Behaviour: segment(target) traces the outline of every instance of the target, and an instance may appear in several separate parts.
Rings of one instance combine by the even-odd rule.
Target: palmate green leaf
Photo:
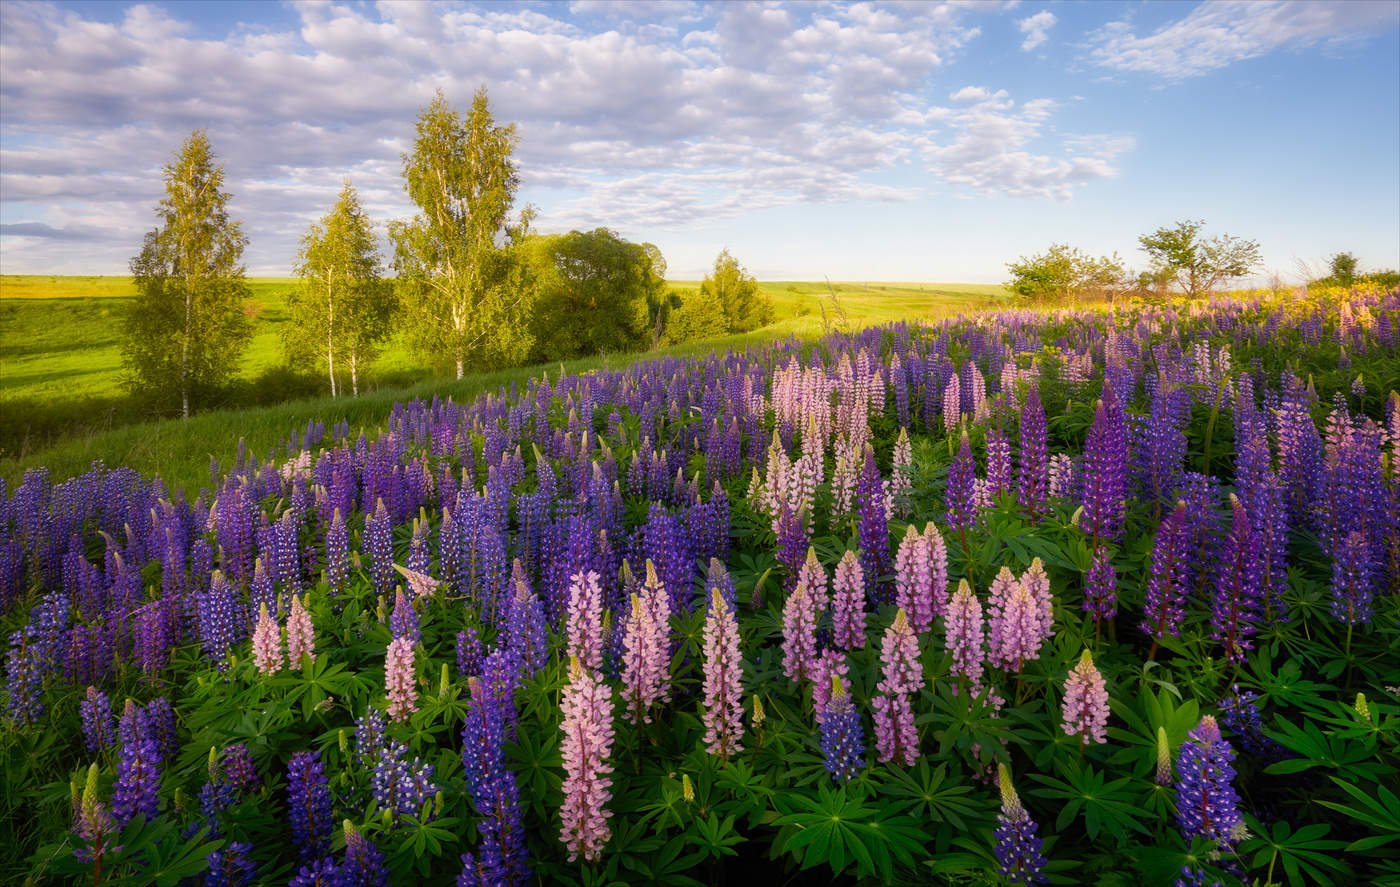
[[[1090,765],[1075,763],[1061,768],[1065,780],[1038,774],[1031,774],[1031,779],[1048,787],[1041,789],[1033,789],[1028,793],[1033,796],[1061,800],[1062,806],[1056,820],[1056,831],[1063,831],[1073,820],[1082,811],[1086,830],[1091,840],[1096,839],[1102,830],[1122,843],[1127,840],[1129,830],[1145,834],[1151,833],[1137,818],[1138,808],[1134,800],[1133,779],[1125,777],[1106,783],[1104,775]]]
[[[946,822],[960,830],[968,829],[968,821],[979,818],[983,806],[972,800],[973,787],[947,779],[947,764],[940,764],[935,768],[930,767],[929,761],[925,757],[914,768],[896,767],[887,768],[875,778],[879,785],[880,796],[915,802],[909,813],[936,822]]]
[[[1253,869],[1281,867],[1289,885],[1334,885],[1333,875],[1350,875],[1349,866],[1332,852],[1344,846],[1344,841],[1325,839],[1332,826],[1324,823],[1315,823],[1301,827],[1295,832],[1287,819],[1274,822],[1270,830],[1252,817],[1246,817],[1253,836],[1240,844],[1238,852],[1243,856],[1254,853],[1251,863]]]
[[[1349,781],[1333,776],[1332,781],[1352,798],[1358,806],[1350,806],[1338,802],[1323,800],[1317,803],[1342,813],[1374,830],[1376,834],[1351,842],[1346,849],[1350,852],[1368,851],[1400,840],[1400,798],[1385,785],[1375,784],[1375,797],[1371,797],[1366,791]]]
[[[903,814],[902,807],[883,805],[877,808],[849,795],[846,787],[832,789],[829,783],[822,783],[815,798],[797,794],[781,794],[776,800],[781,815],[774,822],[781,828],[773,846],[774,852],[796,855],[804,869],[827,863],[835,875],[841,875],[850,860],[855,863],[856,876],[862,878],[878,875],[887,881],[893,878],[895,860],[906,866],[914,866],[914,852],[922,848],[926,836],[916,819]]]
[[[1275,718],[1276,731],[1265,731],[1267,735],[1302,757],[1277,762],[1266,768],[1266,773],[1277,774],[1296,773],[1319,766],[1342,770],[1355,780],[1378,780],[1388,774],[1390,767],[1374,759],[1375,741],[1373,736],[1367,736],[1356,742],[1349,742],[1344,738],[1324,733],[1314,721],[1305,718],[1300,727],[1280,715]]]

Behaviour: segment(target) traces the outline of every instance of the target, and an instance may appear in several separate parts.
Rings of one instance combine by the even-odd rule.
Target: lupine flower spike
[[[740,678],[740,658],[738,625],[735,617],[718,589],[712,589],[710,606],[704,629],[704,702],[703,721],[706,727],[705,740],[708,751],[724,760],[742,749],[742,688]]]
[[[1042,852],[1043,841],[1038,835],[1038,826],[1029,816],[1013,786],[1009,768],[1002,762],[998,767],[998,779],[1002,800],[1001,811],[997,817],[996,840],[996,855],[1001,865],[1001,872],[1010,884],[1030,885],[1044,883],[1049,879],[1042,872],[1047,861]]]
[[[259,606],[259,614],[253,638],[253,653],[254,663],[259,672],[266,676],[270,676],[283,668],[285,664],[282,645],[281,631],[276,621],[270,616],[267,605],[264,603]]]
[[[860,717],[839,675],[832,674],[830,696],[820,722],[821,745],[825,758],[825,765],[836,783],[844,783],[854,777],[865,764],[862,757],[864,750],[863,737]]]
[[[1108,696],[1103,678],[1093,662],[1090,652],[1086,649],[1067,679],[1062,707],[1063,728],[1067,735],[1080,737],[1082,746],[1092,741],[1098,744],[1106,743],[1105,730],[1109,714]]]
[[[1233,847],[1240,835],[1243,824],[1238,807],[1240,799],[1232,784],[1235,772],[1231,762],[1236,754],[1228,742],[1223,739],[1215,718],[1207,714],[1189,734],[1178,752],[1176,785],[1178,821],[1184,839],[1188,842],[1199,836],[1216,841],[1223,848]]]
[[[581,857],[588,862],[597,861],[611,834],[607,805],[611,798],[610,759],[614,735],[612,723],[613,707],[610,689],[592,672],[585,669],[576,657],[571,660],[569,685],[564,689],[561,751],[565,769],[560,838],[567,848],[570,863]]]
[[[302,596],[293,596],[286,628],[287,651],[289,662],[292,667],[301,667],[304,657],[309,661],[314,661],[315,655],[314,627],[310,615],[303,606]]]

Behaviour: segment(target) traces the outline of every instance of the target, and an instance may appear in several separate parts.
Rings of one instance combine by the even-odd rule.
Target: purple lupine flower
[[[1105,732],[1109,715],[1109,699],[1103,678],[1093,662],[1090,652],[1085,648],[1077,665],[1071,670],[1065,685],[1065,693],[1062,703],[1062,727],[1066,734],[1080,737],[1082,746],[1092,741],[1101,745],[1107,741]]]
[[[1249,639],[1256,631],[1262,605],[1258,538],[1254,532],[1247,513],[1236,496],[1231,494],[1230,499],[1233,515],[1231,527],[1218,561],[1211,617],[1211,639],[1223,643],[1226,662],[1243,663],[1246,653],[1253,646]]]
[[[1116,542],[1121,539],[1127,498],[1127,445],[1125,420],[1111,386],[1105,383],[1102,400],[1096,406],[1095,418],[1085,442],[1083,488],[1081,498],[1083,511],[1080,525],[1091,538]]]
[[[317,860],[329,853],[332,828],[332,799],[318,752],[305,751],[292,754],[288,764],[288,817],[290,821],[293,842],[302,860]]]
[[[515,650],[525,668],[532,673],[542,666],[548,658],[545,609],[543,603],[527,582],[521,562],[517,559],[514,563],[511,582],[514,592],[501,616],[505,621],[502,629],[511,647]]]
[[[477,629],[473,626],[469,626],[465,629],[458,632],[456,640],[456,657],[459,675],[466,677],[481,675],[483,653],[483,649]]]
[[[561,750],[565,771],[560,838],[567,848],[570,863],[581,857],[588,862],[596,862],[611,834],[607,805],[611,798],[611,755],[614,736],[611,689],[575,659],[571,664],[571,681],[563,690],[561,730],[564,734]]]
[[[1045,511],[1049,492],[1046,419],[1036,385],[1029,389],[1020,414],[1020,439],[1017,481],[1018,502],[1023,512],[1029,519],[1034,520]]]
[[[718,589],[714,588],[703,634],[704,670],[704,685],[703,722],[706,728],[704,740],[708,751],[724,760],[742,750],[742,715],[743,711],[738,623],[733,612],[725,602]]]
[[[1041,647],[1047,636],[1042,604],[1034,596],[1026,584],[1016,578],[1007,567],[1002,567],[990,588],[988,607],[988,660],[991,665],[1013,672],[1020,672],[1025,662],[1038,660]]]
[[[389,625],[392,639],[406,638],[412,645],[421,642],[422,636],[418,615],[412,601],[401,586],[395,589],[394,605],[389,618]]]
[[[479,679],[469,679],[470,697],[462,735],[462,755],[468,792],[478,813],[484,817],[480,827],[481,843],[473,865],[481,884],[523,884],[529,877],[528,858],[518,784],[515,774],[506,767],[504,748],[510,724],[506,716],[507,709],[513,711],[513,701]]]
[[[116,722],[113,714],[109,696],[95,687],[89,686],[86,691],[85,699],[80,703],[80,707],[85,747],[89,753],[96,754],[115,744],[115,732]]]
[[[1238,807],[1240,799],[1232,784],[1235,772],[1231,762],[1236,754],[1228,742],[1223,739],[1215,718],[1207,714],[1189,734],[1178,752],[1176,792],[1178,822],[1183,838],[1188,843],[1198,837],[1209,838],[1223,848],[1232,848],[1237,841],[1243,824]]]
[[[1045,882],[1049,879],[1043,873],[1046,861],[1042,851],[1043,843],[1038,834],[1037,824],[1030,818],[1013,786],[1008,766],[1002,762],[998,767],[998,779],[1002,800],[1001,810],[997,817],[996,854],[1001,866],[1001,873],[1010,883],[1031,885]]]
[[[1323,455],[1322,441],[1310,411],[1317,398],[1309,386],[1290,373],[1284,375],[1282,392],[1276,414],[1276,430],[1280,481],[1284,487],[1290,525],[1301,525],[1317,493],[1321,478]]]
[[[1094,548],[1089,569],[1085,576],[1085,585],[1082,606],[1083,611],[1092,615],[1097,633],[1102,622],[1107,621],[1111,622],[1117,614],[1117,575],[1106,546],[1101,544]]]
[[[1221,714],[1220,722],[1235,734],[1243,750],[1249,754],[1271,761],[1281,760],[1287,753],[1283,747],[1264,733],[1261,713],[1257,704],[1258,694],[1252,691],[1244,691],[1235,683],[1228,695],[1218,703]]]
[[[142,605],[135,613],[136,650],[142,673],[149,679],[155,679],[165,667],[171,642],[165,604],[163,600],[155,600]]]
[[[980,688],[984,659],[984,635],[982,607],[966,579],[962,579],[949,604],[945,619],[946,645],[953,655],[952,673],[965,677],[974,691]]]
[[[1186,502],[1178,500],[1176,507],[1159,525],[1151,557],[1151,565],[1146,589],[1143,620],[1140,624],[1141,630],[1159,642],[1169,636],[1178,637],[1184,616],[1187,593],[1189,546],[1186,524]]]
[[[112,811],[119,825],[123,828],[138,815],[154,820],[158,809],[159,767],[160,753],[156,740],[152,736],[146,713],[129,698],[118,724],[118,733],[121,747],[116,780],[113,787]]]
[[[362,548],[369,558],[372,583],[377,594],[388,597],[394,586],[392,531],[393,521],[383,500],[378,498],[373,514],[366,514]]]
[[[811,669],[816,657],[816,622],[813,617],[814,611],[805,583],[800,582],[785,602],[783,612],[783,638],[782,645],[784,674],[791,680],[798,683],[810,677]]]
[[[396,740],[390,740],[378,748],[373,759],[369,783],[376,807],[394,817],[404,815],[420,817],[424,822],[432,816],[430,803],[439,789],[432,781],[434,766],[415,756],[411,762],[408,758],[409,750],[405,744]]]
[[[243,615],[237,592],[220,571],[215,571],[210,578],[208,589],[197,593],[198,629],[201,647],[206,655],[222,667],[227,660],[231,647],[243,639],[246,628],[246,619]]]
[[[839,675],[832,674],[830,682],[830,698],[825,705],[820,722],[821,746],[824,756],[824,765],[837,784],[848,782],[864,767],[864,740],[860,716]]]
[[[349,535],[347,526],[339,508],[336,508],[325,536],[325,575],[329,594],[333,597],[337,596],[345,589],[350,564],[349,555]]]
[[[864,587],[863,573],[859,559],[854,551],[847,550],[836,568],[834,580],[833,613],[833,641],[840,649],[849,650],[863,648],[865,644],[866,597]]]
[[[204,880],[205,887],[246,887],[252,883],[257,873],[257,866],[251,857],[252,845],[246,842],[234,841],[210,853],[208,859],[208,870]]]
[[[1011,445],[998,425],[988,429],[985,443],[987,466],[987,489],[990,497],[996,499],[1011,490],[1012,481]]]
[[[923,685],[922,669],[918,657],[918,640],[901,608],[884,635],[881,658],[883,678],[878,685],[879,692],[872,702],[879,762],[895,761],[911,767],[919,757],[918,736],[911,705],[910,696],[919,692]]]
[[[567,655],[579,658],[585,668],[595,671],[601,670],[603,662],[602,592],[597,572],[590,570],[573,574],[570,578],[567,624]]]
[[[346,887],[388,887],[389,877],[383,854],[379,848],[347,819],[342,823],[345,840],[345,853],[341,866],[341,883]]]
[[[1337,549],[1333,563],[1331,587],[1332,599],[1330,608],[1333,616],[1345,625],[1369,624],[1373,616],[1372,603],[1374,588],[1371,551],[1366,537],[1360,530],[1352,530],[1343,539]]]
[[[342,883],[342,873],[338,864],[329,855],[313,860],[303,865],[288,883],[288,887],[339,887]]]
[[[143,711],[146,718],[149,734],[156,743],[160,763],[172,759],[179,749],[174,711],[168,699],[162,696],[154,698],[144,706]]]
[[[391,641],[386,652],[385,680],[389,717],[395,721],[406,721],[411,713],[418,710],[415,676],[415,647],[413,641],[406,637],[399,637]]]
[[[961,534],[970,529],[975,522],[977,511],[975,497],[976,467],[965,428],[960,439],[959,447],[948,472],[945,494],[945,519],[951,528]]]
[[[875,461],[873,449],[867,444],[864,456],[864,467],[857,482],[857,534],[859,541],[862,567],[868,593],[872,601],[882,601],[881,586],[890,566],[888,527],[885,497],[880,473]]]
[[[732,610],[736,609],[737,593],[734,581],[722,562],[717,557],[711,557],[709,565],[705,586],[709,590],[719,590],[727,605]]]

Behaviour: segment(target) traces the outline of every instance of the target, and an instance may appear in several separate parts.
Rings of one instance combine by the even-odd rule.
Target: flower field
[[[0,875],[6,883],[379,885],[388,883],[533,884],[971,883],[1147,885],[1400,883],[1400,373],[1400,293],[1350,291],[1311,297],[1137,306],[1104,312],[1001,312],[772,345],[700,359],[668,358],[530,383],[468,402],[406,402],[375,437],[313,423],[276,454],[211,468],[209,487],[192,501],[127,468],[102,466],[60,483],[39,469],[0,494],[0,598],[8,640],[0,757]]]

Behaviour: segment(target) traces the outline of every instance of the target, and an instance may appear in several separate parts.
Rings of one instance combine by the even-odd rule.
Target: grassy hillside
[[[789,336],[813,338],[825,332],[821,308],[826,307],[828,324],[836,324],[844,310],[845,326],[852,329],[903,318],[932,320],[1001,303],[1005,292],[1000,286],[971,284],[770,282],[760,286],[774,298],[776,322],[758,331],[639,354],[610,355],[551,365],[516,368],[475,375],[460,382],[430,376],[430,370],[396,339],[367,375],[367,393],[357,400],[302,397],[266,406],[209,410],[188,421],[143,419],[132,411],[122,381],[120,362],[121,315],[134,293],[129,279],[104,277],[26,277],[0,276],[0,407],[6,430],[0,449],[0,476],[12,483],[28,468],[46,464],[57,478],[83,472],[95,458],[163,476],[172,486],[195,492],[207,481],[210,458],[228,464],[243,437],[253,453],[264,454],[311,421],[348,421],[353,429],[381,424],[396,401],[438,395],[462,398],[543,373],[578,372],[658,355],[706,353]],[[281,335],[287,321],[285,296],[295,280],[262,278],[250,281],[255,334],[240,375],[247,383],[282,365]],[[697,289],[699,282],[675,281],[678,290]]]

